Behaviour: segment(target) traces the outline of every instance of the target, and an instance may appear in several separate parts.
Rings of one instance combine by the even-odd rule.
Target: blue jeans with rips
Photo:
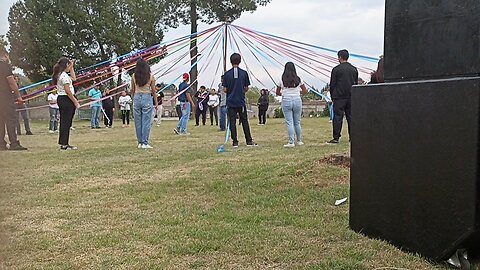
[[[136,136],[139,144],[147,145],[149,141],[149,137],[152,123],[153,100],[151,94],[136,93],[133,100],[134,105],[133,107]]]

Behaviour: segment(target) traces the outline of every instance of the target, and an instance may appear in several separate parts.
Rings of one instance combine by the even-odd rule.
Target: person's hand
[[[24,104],[24,99],[23,101],[22,97],[18,97],[16,100],[16,103],[19,104]]]
[[[77,99],[74,103],[75,106],[78,110],[80,108],[80,104]]]

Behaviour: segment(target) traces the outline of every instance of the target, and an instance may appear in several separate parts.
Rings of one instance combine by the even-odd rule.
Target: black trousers
[[[179,119],[180,120],[182,116],[182,112],[181,107],[180,105],[176,105],[176,112]]]
[[[203,110],[200,110],[198,104],[197,104],[196,108],[195,117],[197,127],[199,124],[199,119],[201,114],[202,116],[202,124],[205,125],[206,123],[206,118],[207,110],[206,105],[203,105]]]
[[[350,136],[351,114],[351,99],[335,99],[337,100],[333,100],[334,111],[333,128],[333,138],[337,140],[339,140],[341,136],[342,127],[343,123],[343,119],[344,115],[346,116],[348,128],[349,138]]]
[[[259,124],[265,124],[266,122],[266,113],[268,109],[263,108],[259,108],[258,119],[259,117]]]
[[[0,96],[0,143],[2,146],[6,146],[6,142],[4,141],[5,135],[5,129],[7,132],[10,143],[10,145],[14,145],[19,144],[17,137],[16,131],[16,127],[18,118],[17,116],[16,107],[14,103],[13,95],[9,94],[12,97],[4,97]]]
[[[218,127],[218,106],[214,107],[209,106],[209,111],[210,115],[211,125],[213,125],[213,120],[215,117],[215,122]]]
[[[110,128],[113,124],[113,120],[114,116],[113,107],[110,108],[106,107],[108,108],[104,108],[105,115],[104,116],[104,125],[106,126],[110,126]],[[106,118],[105,116],[106,114]]]
[[[237,116],[238,114],[240,121],[241,125],[242,125],[245,137],[247,143],[253,142],[252,138],[248,121],[248,117],[246,107],[244,106],[245,107],[234,108],[228,107],[228,117],[230,125],[231,137],[234,143],[238,143],[237,130],[236,122]]]
[[[129,125],[130,121],[130,110],[121,110],[122,118],[122,122],[125,126],[125,124]]]
[[[59,107],[60,117],[59,140],[59,145],[69,145],[70,128],[71,128],[75,111],[75,106],[68,96],[58,96],[57,103]]]

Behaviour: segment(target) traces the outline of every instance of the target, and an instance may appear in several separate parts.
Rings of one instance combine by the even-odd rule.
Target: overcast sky
[[[273,0],[267,6],[258,8],[254,13],[244,13],[234,24],[259,31],[268,33],[336,50],[346,48],[352,53],[354,53],[376,57],[383,54],[384,0]],[[8,30],[8,11],[10,7],[17,0],[2,0],[0,7],[0,34],[5,34]],[[189,26],[182,26],[177,29],[172,29],[165,33],[165,40],[171,40],[189,34]],[[212,26],[200,25],[199,30],[205,29]]]

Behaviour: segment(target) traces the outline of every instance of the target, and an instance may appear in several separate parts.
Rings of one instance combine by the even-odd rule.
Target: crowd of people
[[[250,82],[248,73],[239,67],[242,59],[240,54],[235,53],[230,56],[231,68],[222,77],[217,89],[208,89],[203,85],[194,93],[190,83],[190,75],[184,72],[176,97],[176,109],[179,120],[174,132],[179,135],[189,135],[188,125],[190,114],[193,113],[195,120],[195,126],[206,125],[208,112],[211,126],[219,126],[220,132],[229,129],[233,148],[239,147],[237,127],[237,119],[242,127],[246,146],[258,146],[252,137],[248,118],[245,93],[249,90]],[[118,100],[123,127],[130,126],[131,110],[133,114],[137,147],[143,149],[151,149],[150,135],[153,124],[160,126],[163,112],[163,101],[164,95],[152,74],[149,64],[141,58],[136,61],[136,67],[132,76],[130,94],[123,90]],[[52,83],[57,88],[47,96],[50,118],[48,133],[59,133],[58,143],[61,150],[74,150],[78,148],[70,144],[70,133],[75,112],[81,106],[75,95],[73,83],[76,79],[75,62],[63,57],[53,66]],[[1,137],[4,138],[7,131],[10,142],[8,149],[5,140],[0,146],[0,150],[26,150],[17,139],[17,134],[20,134],[20,116],[24,122],[26,134],[32,134],[29,124],[27,110],[18,87],[18,79],[14,76],[10,65],[7,51],[3,48],[0,54],[1,89],[0,94],[1,107],[0,112]],[[344,116],[346,117],[349,133],[351,120],[351,89],[358,81],[358,70],[348,62],[349,54],[347,50],[340,50],[338,54],[339,64],[331,72],[330,90],[325,93],[330,112],[330,122],[333,122],[333,138],[326,143],[339,144]],[[308,94],[308,89],[297,74],[295,63],[287,62],[280,80],[277,85],[276,95],[282,97],[281,106],[284,115],[288,141],[284,146],[288,148],[304,145],[301,126],[302,110],[302,95]],[[90,125],[92,129],[100,129],[100,115],[103,114],[104,126],[108,128],[112,127],[114,118],[114,99],[109,90],[102,92],[94,81],[87,94],[90,101],[91,117]],[[259,125],[266,125],[270,93],[267,89],[262,89],[257,103]]]

